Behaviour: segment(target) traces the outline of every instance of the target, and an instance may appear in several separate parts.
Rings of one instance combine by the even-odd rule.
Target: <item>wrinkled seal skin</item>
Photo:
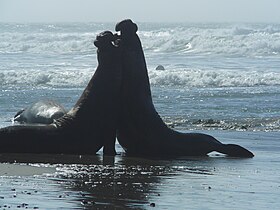
[[[98,48],[97,52],[98,66],[91,80],[78,101],[70,111],[50,125],[39,126],[35,125],[25,125],[12,126],[0,129],[0,153],[31,153],[76,154],[95,154],[104,145],[104,154],[111,155],[115,155],[116,126],[119,107],[119,97],[121,85],[121,55],[120,48],[112,44],[115,39],[114,35],[110,32],[102,32],[96,39],[94,43]]]
[[[128,155],[145,156],[159,156],[163,157],[174,156],[204,156],[213,151],[216,151],[230,156],[239,157],[253,157],[254,155],[246,149],[238,145],[230,144],[223,144],[211,136],[199,133],[181,133],[168,128],[156,111],[152,100],[149,81],[145,59],[140,40],[136,33],[137,29],[137,25],[130,20],[124,20],[116,25],[116,31],[120,31],[120,36],[122,41],[123,53],[123,74],[121,112],[121,116],[117,133],[117,137],[120,144],[125,150]]]

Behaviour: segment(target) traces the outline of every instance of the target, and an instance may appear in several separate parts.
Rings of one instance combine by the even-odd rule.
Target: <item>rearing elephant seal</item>
[[[95,154],[103,145],[105,154],[115,155],[115,150],[116,128],[119,106],[119,97],[121,85],[121,56],[120,47],[111,43],[115,41],[115,36],[110,32],[102,32],[96,39],[94,43],[98,48],[97,52],[98,66],[92,78],[78,101],[70,111],[50,125],[39,126],[33,125],[23,126],[25,125],[12,126],[0,129],[0,153],[35,153],[80,154]]]
[[[156,111],[152,100],[149,81],[145,59],[140,40],[136,33],[137,29],[137,25],[130,20],[124,20],[116,25],[116,31],[120,31],[123,50],[122,64],[123,68],[122,98],[121,109],[121,117],[117,134],[118,141],[124,148],[128,155],[153,156],[204,156],[213,151],[216,151],[230,156],[241,157],[253,157],[254,155],[246,149],[238,145],[230,144],[223,144],[211,136],[198,133],[181,133],[168,128]]]

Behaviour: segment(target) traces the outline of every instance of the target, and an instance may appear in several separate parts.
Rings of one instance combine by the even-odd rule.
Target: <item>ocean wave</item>
[[[201,54],[222,54],[227,55],[250,56],[255,56],[280,55],[280,25],[263,27],[253,25],[245,26],[228,25],[228,26],[221,25],[220,27],[216,26],[214,27],[210,25],[208,27],[186,26],[177,26],[173,28],[163,28],[151,31],[140,31],[139,33],[142,40],[143,46],[146,51],[157,52],[173,52],[178,53]]]
[[[68,70],[62,71],[48,70],[44,71],[38,70],[23,70],[15,71],[11,70],[7,71],[0,71],[0,86],[5,87],[51,87],[64,88],[81,87],[85,87],[87,84],[90,78],[93,74],[95,70],[87,69],[81,70]]]
[[[241,25],[233,24],[155,24],[143,24],[139,23],[139,33],[144,49],[147,53],[154,53],[205,54],[217,54],[247,56],[271,56],[280,55],[280,25],[254,24],[245,24]],[[17,25],[9,25],[5,26],[0,24],[0,53],[18,52],[55,53],[82,52],[96,51],[92,43],[96,35],[103,30],[111,30],[111,25],[97,24],[87,25],[89,24],[72,24],[67,24],[53,25],[49,24],[41,25],[25,25],[21,27],[17,27]]]
[[[280,73],[276,72],[238,71],[220,70],[218,71],[210,70],[177,69],[175,70],[167,70],[163,71],[153,70],[148,71],[151,85],[153,86],[198,87],[242,87],[265,86],[274,86],[280,85]],[[73,70],[60,69],[62,70],[36,70],[32,69],[24,70],[4,70],[0,72],[0,86],[5,87],[27,86],[34,87],[61,87],[65,88],[70,87],[85,87],[88,81],[89,81],[95,70],[90,68],[85,69]]]
[[[15,33],[0,33],[0,53],[22,53],[26,52],[33,53],[43,53],[41,54],[50,53],[61,53],[82,52],[80,53],[89,52],[94,52],[97,50],[93,44],[96,34],[94,33],[36,33],[32,34],[28,33],[19,33],[13,32]]]
[[[151,85],[158,86],[172,86],[195,87],[240,87],[263,86],[269,86],[280,85],[280,72],[259,72],[255,71],[223,70],[216,71],[212,70],[204,70],[182,69],[179,70],[171,70],[159,71],[153,70],[149,71],[149,74]]]

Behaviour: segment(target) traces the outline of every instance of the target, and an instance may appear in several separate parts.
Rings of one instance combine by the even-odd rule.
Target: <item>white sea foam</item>
[[[9,87],[22,87],[26,86],[46,87],[85,87],[91,76],[93,75],[94,71],[90,69],[85,69],[81,71],[76,70],[54,71],[50,70],[42,71],[38,70],[4,71],[0,71],[0,86]]]
[[[60,53],[79,52],[83,53],[84,52],[95,51],[95,48],[93,44],[93,41],[96,35],[97,34],[87,33],[82,34],[78,33],[54,33],[56,34],[48,33],[37,33],[33,34],[25,33],[0,33],[0,53],[14,53],[23,52],[40,53],[44,54],[45,53]]]
[[[198,26],[185,25],[174,27],[166,27],[150,31],[140,31],[139,33],[141,38],[142,38],[144,49],[148,51],[161,52],[174,52],[181,53],[204,54],[214,54],[237,55],[241,56],[280,55],[280,26],[276,25],[272,26],[256,25],[239,26],[233,25],[211,25]]]
[[[150,81],[152,85],[173,86],[196,87],[241,87],[258,86],[263,85],[265,86],[280,85],[280,73],[274,72],[260,72],[252,71],[246,72],[235,70],[237,71],[219,70],[221,71],[206,70],[178,69],[180,70],[163,71],[159,71],[153,70],[149,72]]]
[[[280,85],[280,73],[274,72],[257,72],[253,71],[247,72],[222,70],[218,71],[206,70],[178,69],[174,70],[166,70],[164,71],[150,70],[149,73],[150,82],[152,86],[168,86],[191,87],[234,87],[267,86]],[[45,71],[37,70],[0,71],[0,86],[13,87],[31,86],[42,87],[85,87],[87,83],[95,71],[91,69],[83,69],[81,70],[43,70]]]
[[[143,24],[139,23],[139,34],[145,51],[149,52],[166,53],[170,52],[184,54],[184,53],[199,54],[219,54],[245,56],[255,56],[280,55],[280,25],[267,25],[263,24],[257,25],[249,24],[245,25],[227,24],[211,24],[205,25],[195,24]],[[18,27],[15,25],[6,26],[0,23],[0,53],[16,52],[57,53],[80,52],[96,51],[92,43],[98,33],[102,30],[110,30],[111,26],[104,26],[103,24],[83,25],[78,26],[74,24],[70,25],[65,24],[59,25],[30,25]]]
[[[279,59],[280,53],[280,25],[267,25],[263,24],[257,25],[249,24],[245,25],[209,24],[143,24],[139,23],[139,33],[148,63],[150,64],[149,73],[151,84],[155,86],[211,87],[260,86],[280,85]],[[59,87],[84,87],[93,73],[96,62],[95,53],[96,49],[92,43],[96,35],[102,30],[109,30],[112,25],[94,24],[28,24],[24,25],[10,24],[0,24],[0,75],[0,86],[36,86]],[[166,67],[165,62],[169,62],[166,71],[154,71],[154,66],[161,63]],[[225,60],[228,56],[235,59]],[[212,56],[216,56],[214,61]]]

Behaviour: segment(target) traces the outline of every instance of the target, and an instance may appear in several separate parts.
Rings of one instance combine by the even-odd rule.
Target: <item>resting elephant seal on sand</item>
[[[121,86],[122,73],[121,64],[121,47],[114,44],[116,37],[110,32],[102,32],[96,39],[94,43],[97,48],[98,67],[79,100],[69,112],[49,125],[20,125],[7,127],[0,129],[0,153],[34,153],[79,154],[95,154],[104,145],[104,154],[115,155],[115,150],[116,128],[119,106],[119,98]]]
[[[128,155],[151,156],[204,156],[213,151],[216,151],[230,156],[239,157],[254,157],[253,153],[238,145],[221,143],[212,136],[199,133],[181,133],[168,128],[157,112],[153,104],[145,59],[140,40],[136,33],[138,29],[137,25],[130,20],[124,20],[116,25],[116,31],[120,31],[120,36],[123,50],[122,63],[123,73],[122,87],[121,117],[117,132],[117,138],[120,144],[125,150]]]
[[[13,120],[15,122],[31,124],[49,124],[54,122],[54,120],[59,118],[66,114],[66,111],[63,106],[59,104],[52,100],[42,100],[37,102],[36,102],[24,109],[19,111],[14,117]]]

